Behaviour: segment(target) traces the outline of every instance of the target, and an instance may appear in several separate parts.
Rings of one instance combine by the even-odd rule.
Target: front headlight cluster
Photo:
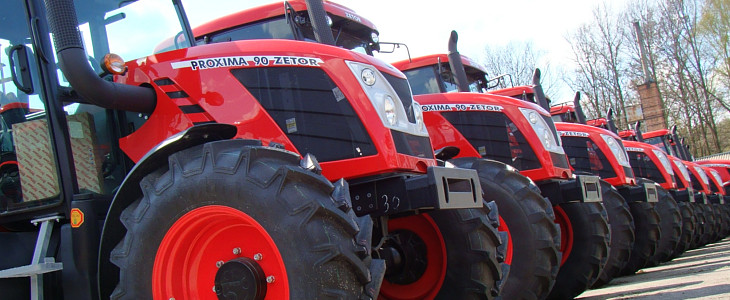
[[[547,151],[559,154],[565,154],[564,149],[560,146],[559,142],[555,137],[549,126],[538,112],[532,109],[526,108],[519,108],[524,117],[526,118]]]
[[[620,143],[616,139],[609,135],[601,134],[600,136],[602,137],[617,160],[619,164],[625,167],[631,168],[626,151]]]
[[[689,172],[685,165],[680,161],[676,160],[673,160],[674,163],[680,171],[680,172],[684,178],[687,182],[691,182],[691,178],[689,174]]]
[[[718,183],[722,184],[722,180],[718,172],[714,170],[710,170],[710,173],[715,179]]]
[[[352,61],[346,61],[349,68],[360,83],[363,90],[368,97],[385,127],[403,132],[421,136],[427,136],[428,134],[423,121],[423,116],[420,104],[414,101],[411,107],[416,123],[411,123],[408,119],[408,115],[402,101],[393,88],[380,71],[371,65]]]
[[[705,185],[709,185],[709,179],[704,171],[701,167],[695,166],[695,171],[698,173]]]
[[[668,158],[665,153],[660,150],[654,149],[652,149],[653,153],[657,156],[664,168],[667,173],[671,175],[674,175],[674,173]]]

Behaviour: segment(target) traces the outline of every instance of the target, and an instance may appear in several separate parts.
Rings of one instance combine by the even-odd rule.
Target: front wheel
[[[635,242],[629,260],[621,271],[619,275],[629,275],[634,273],[645,266],[649,259],[655,254],[661,235],[660,218],[655,208],[655,203],[643,202],[630,202],[629,205],[635,224]]]
[[[441,210],[428,213],[390,219],[388,223],[388,240],[376,253],[390,262],[380,292],[380,298],[385,299],[491,299],[498,295],[499,282],[501,278],[501,264],[505,253],[499,253],[501,240],[497,232],[498,214],[496,205],[491,201],[480,209],[463,209]]]
[[[661,236],[655,254],[648,260],[646,267],[650,267],[655,266],[670,259],[680,240],[682,233],[682,218],[677,203],[667,190],[658,185],[656,185],[659,201],[656,205],[656,209],[660,217]]]
[[[547,299],[573,299],[588,288],[595,280],[606,263],[610,238],[610,233],[606,217],[606,212],[602,203],[564,203],[555,207],[556,221],[561,226],[561,247],[563,251],[564,260],[561,266],[554,286]]]
[[[608,213],[609,225],[611,230],[610,247],[608,258],[605,266],[592,286],[594,288],[600,287],[611,281],[621,270],[625,265],[630,256],[635,240],[635,226],[633,218],[631,215],[629,206],[627,202],[613,186],[604,180],[600,180],[602,191],[603,202]]]
[[[690,249],[695,234],[696,226],[697,221],[693,211],[692,203],[688,202],[678,202],[678,207],[681,215],[682,221],[682,233],[680,237],[679,242],[672,255],[672,259],[679,256],[685,252]]]
[[[539,189],[512,167],[499,162],[489,160],[472,158],[459,158],[451,161],[457,166],[474,169],[478,171],[483,192],[489,199],[493,199],[499,208],[500,220],[500,230],[508,232],[509,236],[509,242],[507,246],[507,255],[505,263],[510,265],[509,272],[504,280],[501,296],[505,299],[542,299],[548,294],[554,283],[557,275],[560,261],[559,246],[560,241],[559,228],[554,222],[554,213],[550,202],[539,194]]]
[[[286,151],[256,146],[241,140],[227,140],[208,143],[181,151],[170,156],[168,165],[150,173],[139,184],[144,195],[125,209],[120,218],[127,230],[126,235],[111,253],[111,262],[120,268],[119,282],[110,298],[115,299],[284,299],[359,298],[371,276],[365,262],[370,260],[366,248],[354,241],[359,229],[352,213],[339,209],[332,198],[333,186],[323,177],[298,167],[298,156]]]

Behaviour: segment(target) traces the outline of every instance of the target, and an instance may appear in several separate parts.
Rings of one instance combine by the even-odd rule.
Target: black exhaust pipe
[[[573,102],[576,116],[577,119],[580,124],[586,124],[586,118],[584,113],[582,109],[581,102],[580,104],[581,94],[579,90],[575,95],[574,100]]]
[[[618,131],[613,118],[614,112],[613,113],[613,108],[609,108],[606,114],[607,124],[608,130],[616,134],[618,134]]]
[[[452,30],[449,40],[448,45],[448,52],[449,64],[456,84],[460,92],[470,92],[465,70],[461,58],[461,56],[457,49],[458,35],[456,31]]]
[[[550,111],[550,107],[543,90],[541,84],[541,72],[539,68],[536,68],[533,75],[533,85],[534,97],[538,105],[544,108],[545,110]]]
[[[307,9],[313,29],[314,34],[316,39],[318,43],[330,45],[335,46],[335,40],[329,25],[327,23],[327,14],[323,4],[322,0],[306,0]]]
[[[156,103],[156,95],[152,89],[138,86],[134,86],[105,81],[99,77],[89,65],[87,58],[77,26],[78,23],[73,0],[46,0],[45,3],[48,20],[53,37],[60,68],[75,91],[85,100],[92,104],[105,108],[146,113],[150,113],[154,110]]]
[[[641,121],[637,121],[634,126],[634,130],[636,139],[636,141],[640,142],[644,142],[643,136],[643,132],[641,130]]]
[[[672,149],[676,154],[678,156],[684,160],[688,161],[692,161],[691,156],[689,152],[687,147],[684,146],[683,141],[681,141],[677,132],[678,132],[677,126],[673,125],[670,129],[670,136],[675,145],[670,145]]]

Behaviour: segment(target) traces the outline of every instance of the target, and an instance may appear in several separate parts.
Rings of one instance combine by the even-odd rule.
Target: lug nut
[[[253,258],[255,259],[253,260],[259,261],[263,259],[261,258],[263,258],[261,253],[256,253]]]
[[[222,261],[217,261],[216,263],[216,267],[219,268],[225,263]]]
[[[266,282],[269,283],[273,283],[275,280],[275,278],[272,274],[270,277],[269,275],[266,279]]]
[[[233,254],[236,255],[242,254],[241,253],[241,248],[238,247],[233,249]]]

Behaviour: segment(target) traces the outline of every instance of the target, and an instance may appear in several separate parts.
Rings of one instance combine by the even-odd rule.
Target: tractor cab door
[[[42,30],[41,19],[30,22],[34,16],[40,19],[41,15],[32,16],[40,11],[33,3],[20,0],[3,0],[3,8],[0,12],[0,98],[0,224],[17,219],[17,215],[27,213],[35,215],[46,214],[48,209],[59,208],[59,204],[66,198],[62,192],[69,183],[62,180],[64,171],[68,163],[58,163],[65,159],[63,145],[54,142],[60,131],[53,117],[58,114],[52,112],[58,90],[54,89],[55,72],[50,74],[48,58],[53,59],[52,53],[46,44],[41,43],[39,34],[34,40],[30,24],[35,24],[36,33]]]
[[[88,194],[110,198],[116,186],[120,184],[131,164],[119,150],[117,142],[120,137],[137,127],[144,121],[145,116],[106,109],[83,103],[74,92],[58,67],[51,35],[48,26],[43,1],[6,0],[0,13],[0,224],[22,220],[26,221],[42,215],[55,214],[69,214],[70,202],[74,195]],[[81,11],[86,18],[78,26],[87,49],[89,63],[101,73],[98,60],[110,50],[105,26],[114,21],[105,12],[116,8],[119,4],[111,4],[115,7],[104,7],[92,12]],[[82,9],[100,6],[76,5]]]

